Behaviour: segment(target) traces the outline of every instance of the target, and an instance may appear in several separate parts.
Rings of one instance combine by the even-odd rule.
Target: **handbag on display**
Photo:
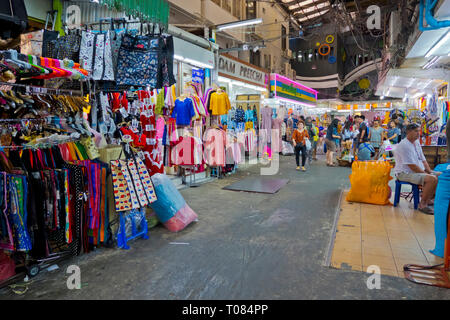
[[[56,56],[56,40],[58,39],[59,33],[58,31],[54,31],[44,30],[43,34],[42,53],[42,57],[52,57]]]
[[[116,211],[121,212],[145,207],[158,200],[148,171],[141,159],[136,157],[135,157],[133,153],[129,160],[117,160],[111,161],[111,168],[113,184],[115,203]]]
[[[111,81],[115,80],[113,61],[111,40],[112,36],[111,37],[112,32],[108,31],[103,33],[96,33],[89,31],[83,31],[82,33],[79,54],[79,59],[84,69],[89,71],[92,75],[92,79],[97,80]]]
[[[119,52],[117,70],[117,78],[116,80],[118,85],[149,86],[154,89],[157,88],[158,82],[158,73],[160,69],[159,61],[160,57],[160,39],[147,36],[133,36],[129,34],[125,34],[123,37],[121,46]]]
[[[67,59],[71,60],[75,62],[79,62],[79,56],[81,41],[81,36],[76,33],[72,33],[65,36],[59,38],[55,40],[55,56],[51,57],[53,58],[61,60]]]
[[[22,54],[38,56],[38,57],[42,56],[43,45],[44,33],[45,30],[40,30],[36,31],[24,34],[21,35],[20,50]]]

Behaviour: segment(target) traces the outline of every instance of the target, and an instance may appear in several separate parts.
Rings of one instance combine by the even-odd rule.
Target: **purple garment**
[[[270,144],[271,140],[272,118],[273,114],[272,108],[266,107],[265,107],[261,109],[261,117],[262,121],[261,125],[261,129],[266,131],[265,136],[266,134],[267,140],[268,144],[269,142]]]
[[[262,119],[261,129],[271,129],[272,127],[272,117],[273,113],[272,109],[268,107],[264,107],[261,111]]]
[[[274,134],[278,133],[278,140],[277,138],[278,145],[276,145],[275,141],[272,141],[272,151],[275,152],[281,152],[282,150],[282,137],[281,126],[284,121],[280,118],[278,118],[272,120],[272,129],[274,129],[274,130],[271,135],[276,135]],[[279,131],[274,131],[277,130]]]

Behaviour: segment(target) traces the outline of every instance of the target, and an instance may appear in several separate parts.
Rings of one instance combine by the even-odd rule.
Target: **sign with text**
[[[316,105],[317,101],[317,92],[313,89],[307,87],[299,83],[277,74],[270,74],[270,82],[271,92],[274,98],[280,98],[290,100],[296,102],[312,104]]]
[[[231,76],[237,79],[241,79],[259,86],[267,86],[266,73],[262,71],[235,60],[222,55],[219,58],[219,73]]]

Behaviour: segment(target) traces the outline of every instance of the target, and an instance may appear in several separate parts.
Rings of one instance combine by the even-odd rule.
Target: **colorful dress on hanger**
[[[164,173],[164,167],[162,159],[162,155],[158,151],[158,149],[156,133],[157,133],[156,126],[155,104],[152,100],[152,97],[156,99],[156,96],[154,96],[154,92],[143,91],[139,91],[138,95],[141,102],[141,117],[140,115],[141,126],[145,136],[146,140],[145,148],[143,146],[143,150],[145,157],[145,163],[149,171],[151,176],[157,173]]]

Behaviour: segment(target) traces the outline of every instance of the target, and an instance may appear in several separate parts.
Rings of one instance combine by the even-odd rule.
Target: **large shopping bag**
[[[179,232],[193,222],[198,220],[198,216],[186,203],[184,199],[170,179],[166,175],[160,174],[156,174],[150,179],[152,179],[156,192],[158,200],[151,204],[152,209],[154,210],[158,218],[169,231],[174,232]]]
[[[380,205],[389,205],[390,203],[391,189],[388,182],[392,179],[391,172],[392,167],[389,162],[383,161],[355,161],[352,166],[352,174],[350,175],[351,189],[347,196],[346,200],[350,202],[357,202]]]

